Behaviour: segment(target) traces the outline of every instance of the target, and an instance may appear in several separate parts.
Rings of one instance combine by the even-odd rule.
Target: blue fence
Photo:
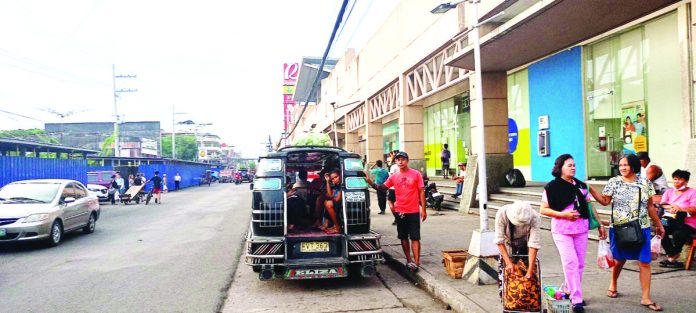
[[[177,172],[182,177],[180,185],[180,188],[185,188],[193,186],[198,186],[202,175],[210,168],[209,165],[203,164],[193,164],[189,163],[169,162],[171,163],[159,164],[142,164],[138,166],[138,171],[144,174],[147,179],[151,179],[154,175],[154,171],[159,171],[161,178],[166,174],[167,188],[170,190],[174,190],[174,178]],[[88,167],[88,171],[105,171],[114,170],[114,168],[110,166],[97,166],[95,167]],[[147,190],[152,187],[149,183],[145,190]]]
[[[79,181],[86,185],[87,182],[87,160],[81,159],[63,159],[41,158],[31,158],[12,156],[0,156],[0,187],[15,181],[31,179],[71,179]]]

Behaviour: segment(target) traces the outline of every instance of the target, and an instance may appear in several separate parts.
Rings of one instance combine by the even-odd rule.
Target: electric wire
[[[318,84],[319,84],[323,71],[324,66],[328,56],[330,50],[337,33],[339,27],[343,19],[344,14],[349,0],[344,0],[335,23],[333,30],[326,48],[321,61],[320,65],[309,93],[308,94],[301,112],[297,119],[298,122],[302,117],[307,108],[309,101],[311,97],[314,93]],[[292,135],[297,127],[298,123],[294,123],[293,127],[289,133],[286,136]],[[279,148],[282,141],[283,140],[279,140],[275,148]]]

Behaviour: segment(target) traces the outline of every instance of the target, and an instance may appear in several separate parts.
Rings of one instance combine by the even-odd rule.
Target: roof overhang
[[[574,45],[675,3],[679,0],[557,0],[555,1],[539,1],[523,12],[514,17],[481,38],[481,70],[485,72],[507,71]],[[470,45],[446,60],[446,65],[465,69],[474,70],[473,46]]]
[[[313,95],[309,95],[312,87],[318,73],[321,62],[321,58],[316,58],[304,57],[302,60],[293,97],[293,101],[299,102],[303,102],[307,101],[311,103],[316,103],[319,90],[315,90]],[[334,59],[327,59],[324,66],[320,80],[327,77],[335,66],[338,60]]]

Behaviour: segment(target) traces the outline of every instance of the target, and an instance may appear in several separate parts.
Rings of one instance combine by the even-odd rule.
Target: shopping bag
[[[508,273],[506,271],[504,275],[505,285],[503,301],[503,305],[506,310],[526,312],[539,312],[541,308],[540,298],[541,300],[541,284],[536,274],[530,280],[525,277],[527,267],[522,260],[519,260],[513,273]],[[534,273],[539,273],[538,270]]]
[[[602,269],[607,269],[611,268],[615,265],[615,261],[613,258],[610,248],[610,243],[605,240],[600,240],[598,245],[597,256],[598,254],[597,261],[598,266]]]
[[[657,236],[652,237],[651,241],[650,242],[651,250],[651,254],[652,260],[656,260],[659,256],[661,251],[661,237],[656,235]]]

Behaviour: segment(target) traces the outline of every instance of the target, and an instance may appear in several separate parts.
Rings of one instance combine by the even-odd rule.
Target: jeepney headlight
[[[349,202],[363,202],[367,199],[366,198],[365,192],[346,192],[345,195],[346,201]]]

